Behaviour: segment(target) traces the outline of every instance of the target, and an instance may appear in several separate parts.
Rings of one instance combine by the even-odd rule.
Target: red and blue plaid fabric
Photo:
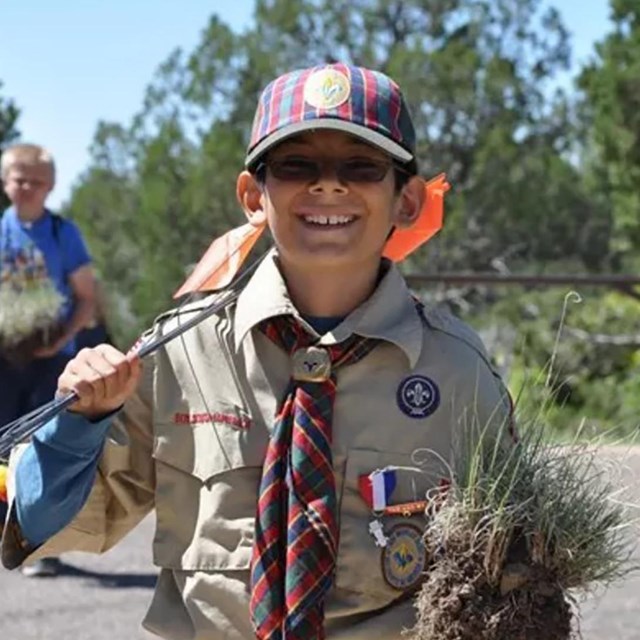
[[[342,63],[337,63],[289,72],[272,81],[261,94],[254,120],[247,155],[247,165],[250,166],[256,162],[267,139],[284,130],[305,130],[304,122],[322,119],[333,119],[359,126],[374,132],[395,143],[407,151],[411,156],[415,156],[416,136],[409,110],[398,85],[383,73]],[[324,70],[334,70],[348,78],[350,91],[347,100],[332,108],[322,108],[308,103],[305,99],[305,84],[314,73]]]
[[[260,487],[251,572],[251,589],[250,610],[257,638],[261,640],[321,640],[324,636],[324,599],[333,581],[338,545],[337,503],[331,446],[333,405],[336,391],[336,369],[356,362],[368,354],[379,341],[353,336],[344,343],[327,348],[332,364],[332,374],[324,382],[299,382],[292,379],[277,415],[272,436],[265,459]],[[315,340],[290,316],[282,316],[268,320],[262,328],[269,338],[289,353],[311,344]]]

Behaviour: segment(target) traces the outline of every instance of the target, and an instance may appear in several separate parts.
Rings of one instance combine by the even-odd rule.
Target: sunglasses
[[[341,160],[329,160],[293,156],[280,159],[276,158],[268,159],[258,167],[258,171],[266,167],[276,179],[288,182],[315,182],[319,180],[329,166],[340,182],[363,183],[372,183],[381,182],[385,177],[390,169],[396,166],[392,163],[368,158],[353,158]]]

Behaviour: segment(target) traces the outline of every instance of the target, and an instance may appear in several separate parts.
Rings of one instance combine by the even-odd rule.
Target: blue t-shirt
[[[62,315],[62,321],[68,321],[73,312],[73,297],[68,277],[81,267],[89,263],[91,259],[79,230],[73,222],[67,219],[59,219],[55,224],[52,214],[47,209],[42,217],[32,223],[25,223],[20,220],[14,208],[10,207],[4,213],[0,221],[0,251],[15,254],[22,252],[32,257],[34,249],[41,254],[49,277],[65,300]],[[75,351],[75,341],[71,340],[64,348],[62,352],[71,356]],[[57,235],[53,230],[57,223]]]

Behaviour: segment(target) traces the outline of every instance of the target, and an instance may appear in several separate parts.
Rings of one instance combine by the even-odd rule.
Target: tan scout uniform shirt
[[[154,597],[143,626],[171,640],[253,639],[249,615],[249,569],[261,470],[274,415],[290,376],[289,358],[255,327],[265,318],[288,313],[298,316],[272,255],[262,263],[235,303],[170,343],[145,364],[143,383],[116,420],[104,449],[95,486],[87,504],[74,522],[31,555],[40,557],[74,549],[102,552],[114,545],[154,507],[158,521],[152,552],[160,573]],[[465,426],[475,417],[482,424],[502,421],[509,410],[503,390],[474,333],[452,317],[429,311],[422,319],[400,273],[391,265],[371,298],[321,339],[321,344],[338,343],[354,333],[384,341],[360,362],[339,370],[333,425],[333,453],[339,506],[340,542],[335,583],[326,606],[328,638],[361,640],[400,638],[402,628],[414,624],[413,603],[384,581],[380,550],[367,530],[372,516],[358,490],[358,476],[391,465],[406,468],[398,472],[393,504],[420,499],[447,474],[437,457],[450,461]],[[408,415],[411,399],[398,399],[399,387],[413,375],[426,376],[438,386],[441,403],[435,412],[423,418]],[[178,316],[157,325],[157,331],[165,331],[211,302],[210,298],[182,310]],[[3,556],[20,553],[14,536],[5,535]],[[415,455],[430,462],[417,473]],[[425,523],[420,514],[409,519],[421,527]],[[387,518],[386,526],[404,518]]]

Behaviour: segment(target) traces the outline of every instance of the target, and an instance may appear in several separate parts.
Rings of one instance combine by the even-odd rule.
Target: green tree
[[[612,31],[596,47],[596,59],[580,74],[579,83],[585,95],[583,110],[584,125],[588,133],[587,160],[586,165],[594,199],[600,199],[610,211],[613,230],[613,245],[621,265],[626,263],[630,269],[633,263],[638,266],[638,252],[640,248],[640,124],[640,5],[633,0],[611,0]]]
[[[19,111],[12,100],[4,98],[0,95],[0,153],[9,144],[15,140],[20,135],[16,127],[19,115]],[[4,210],[9,204],[3,190],[0,194],[0,212]],[[0,89],[3,87],[2,82],[0,82]]]
[[[555,9],[543,10],[538,0],[467,1],[463,0],[419,1],[275,1],[257,3],[257,24],[251,48],[256,69],[271,65],[268,75],[310,61],[345,59],[385,70],[404,86],[411,102],[421,144],[420,161],[425,176],[447,171],[454,188],[448,199],[447,218],[448,233],[436,238],[415,266],[435,269],[486,269],[499,257],[516,267],[524,261],[575,258],[590,268],[600,268],[609,251],[606,218],[591,202],[575,168],[569,162],[575,138],[567,96],[551,90],[555,74],[568,68],[570,53],[567,33]]]
[[[253,26],[236,34],[213,15],[193,52],[174,51],[159,68],[148,89],[141,110],[129,125],[101,124],[95,138],[92,163],[72,197],[70,207],[85,229],[91,245],[97,247],[97,263],[107,283],[121,292],[122,304],[143,325],[169,303],[169,296],[214,236],[243,219],[235,200],[235,176],[240,169],[259,90],[278,73],[302,66],[341,59],[375,67],[391,74],[406,90],[418,128],[421,171],[428,176],[446,170],[454,188],[447,201],[447,231],[415,259],[413,267],[439,269],[488,269],[498,257],[514,266],[557,259],[572,259],[597,269],[608,254],[608,229],[588,199],[575,167],[569,161],[575,140],[567,97],[550,89],[555,73],[567,68],[570,53],[566,32],[555,10],[542,10],[541,0],[257,0]]]

